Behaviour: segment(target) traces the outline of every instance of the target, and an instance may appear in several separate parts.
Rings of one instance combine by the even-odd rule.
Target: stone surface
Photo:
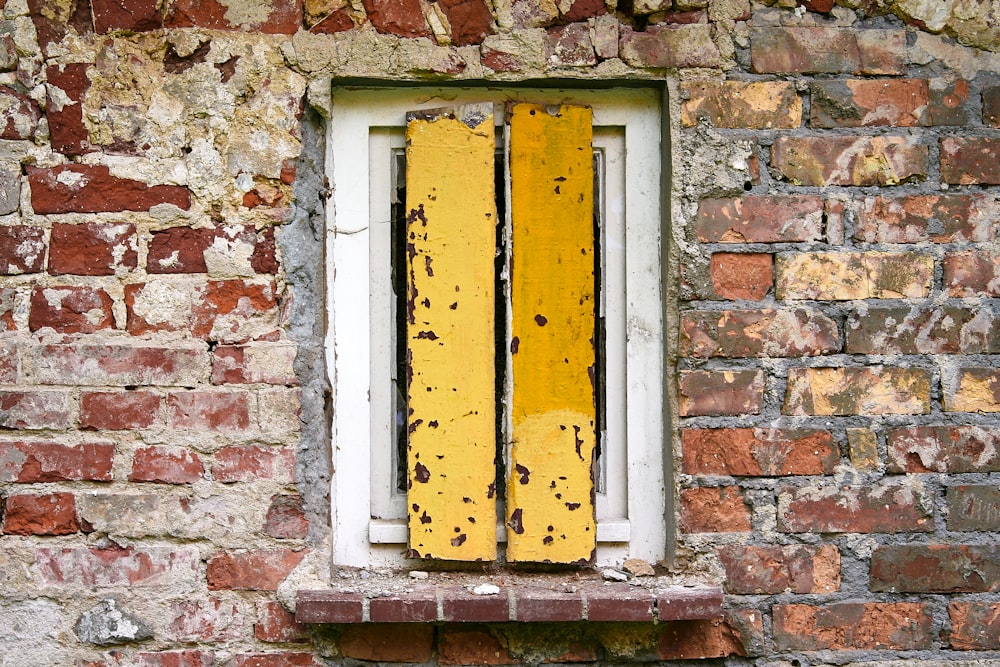
[[[620,53],[622,60],[631,65],[659,68],[700,67],[717,67],[721,61],[718,47],[712,41],[708,25],[666,25],[664,26],[650,26],[646,31],[638,32],[623,26],[620,44]]]
[[[104,599],[80,616],[74,628],[75,633],[83,642],[99,645],[109,645],[136,642],[151,638],[153,634],[151,627],[139,617],[122,608],[115,599]]]

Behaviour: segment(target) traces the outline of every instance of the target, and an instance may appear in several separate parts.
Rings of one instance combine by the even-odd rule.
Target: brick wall
[[[667,660],[732,656],[730,664],[906,663],[995,658],[1000,648],[1000,435],[1000,250],[1000,22],[995,3],[826,0],[633,0],[310,0],[305,1],[6,0],[0,19],[0,575],[0,665],[269,667],[367,661],[474,664]],[[677,534],[674,574],[723,587],[725,615],[709,620],[626,623],[300,624],[289,609],[297,588],[322,578],[329,551],[328,465],[322,353],[323,119],[332,80],[351,77],[428,81],[652,78],[668,80],[672,96],[671,266],[677,309],[672,320]]]

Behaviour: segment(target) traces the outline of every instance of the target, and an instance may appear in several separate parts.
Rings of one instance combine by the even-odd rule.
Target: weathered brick
[[[262,432],[262,437],[271,438],[271,442],[286,442],[288,438],[300,432],[303,426],[301,399],[301,391],[295,387],[266,387],[258,390],[258,419]]]
[[[250,482],[262,479],[267,479],[285,483],[295,482],[295,453],[291,447],[230,446],[219,450],[216,454],[212,471],[214,480],[225,483],[236,482]]]
[[[101,330],[114,328],[113,300],[105,290],[88,287],[65,286],[53,287],[35,286],[31,295],[29,321],[29,329],[34,332],[48,327],[58,333],[94,333]]]
[[[431,33],[418,0],[363,0],[364,7],[368,18],[374,28],[380,33],[396,35],[402,37],[430,37]]]
[[[940,158],[941,178],[945,183],[966,185],[973,184],[1000,184],[1000,138],[986,137],[946,137],[940,140]]]
[[[584,589],[587,600],[587,620],[594,622],[648,622],[654,620],[654,596],[651,591],[600,586],[595,586]]]
[[[782,413],[790,415],[832,415],[925,414],[930,411],[930,378],[928,372],[922,369],[874,366],[870,367],[820,368],[789,368],[787,391]]]
[[[942,282],[949,295],[955,297],[1000,297],[1000,253],[985,251],[948,252],[942,261],[943,273]]]
[[[771,254],[761,253],[713,253],[710,260],[710,276],[714,295],[724,299],[732,299],[761,300],[769,293],[773,285],[773,260]]]
[[[864,312],[851,312],[845,326],[847,337],[846,352],[855,354],[1000,354],[1000,332],[995,315],[988,310],[955,306],[939,306],[928,308],[914,307],[873,307]]]
[[[752,428],[723,428],[719,429],[682,429],[683,469],[686,474],[745,476],[815,475],[831,474],[840,456],[829,431]]]
[[[345,7],[332,12],[320,20],[309,28],[309,32],[316,34],[333,34],[350,30],[356,28],[355,23],[348,8]]]
[[[987,413],[1000,412],[1000,369],[989,367],[979,368],[962,368],[958,370],[957,386],[951,386],[945,383],[944,400],[944,410],[954,412],[983,412]]]
[[[904,74],[906,65],[906,37],[904,29],[847,29],[831,27],[762,27],[751,30],[750,37],[751,68],[756,73],[845,73],[875,75],[884,74],[893,75]]]
[[[258,383],[285,385],[297,385],[298,381],[295,375],[293,366],[297,349],[295,344],[283,343],[259,343],[237,346],[218,346],[214,351],[212,378],[213,384]]]
[[[44,264],[46,243],[44,237],[44,232],[41,228],[23,225],[0,226],[0,275],[16,275],[40,272],[43,268]]]
[[[901,127],[924,126],[932,124],[929,112],[930,88],[928,79],[852,79],[850,80],[822,81],[813,82],[811,86],[811,126],[824,128],[879,126]]]
[[[157,204],[172,204],[182,209],[190,208],[191,194],[185,187],[170,185],[148,185],[139,181],[114,177],[107,166],[69,164],[47,169],[28,167],[28,180],[31,190],[31,203],[35,213],[41,215],[64,213],[92,213],[134,211],[147,211]]]
[[[557,591],[524,587],[519,587],[514,590],[516,601],[516,620],[520,622],[565,622],[580,621],[584,619],[584,602],[582,594],[578,592]]]
[[[80,426],[85,429],[112,430],[129,430],[147,428],[161,420],[161,397],[153,392],[137,390],[122,392],[85,392],[80,395]]]
[[[304,509],[301,495],[274,495],[271,500],[262,530],[265,534],[278,539],[304,539],[308,535],[309,525]]]
[[[724,619],[677,621],[664,624],[658,631],[658,636],[656,657],[662,660],[690,660],[751,655],[751,647],[757,640],[751,634],[763,636],[763,620],[760,614],[756,614],[754,620],[747,623],[745,618],[737,618],[738,614],[730,614]]]
[[[219,431],[239,431],[247,429],[250,424],[250,394],[245,391],[213,392],[208,391],[170,392],[167,397],[167,417],[169,426],[176,429],[210,430]]]
[[[991,485],[962,485],[948,487],[946,493],[948,512],[947,525],[949,530],[967,532],[981,531],[1000,532],[1000,489]]]
[[[885,483],[877,486],[857,487],[822,486],[799,488],[781,487],[778,496],[778,530],[788,533],[884,533],[929,532],[934,530],[934,518],[929,508],[930,502],[921,487],[905,483]]]
[[[984,651],[1000,649],[1000,603],[985,601],[971,601],[969,602],[953,602],[949,604],[948,609],[951,626],[951,630],[948,640],[952,649],[958,651]]]
[[[620,56],[627,64],[638,67],[669,68],[704,67],[711,68],[720,66],[721,58],[718,48],[712,40],[710,27],[706,24],[693,24],[689,25],[668,25],[650,26],[644,31],[635,31],[623,25],[620,41]]]
[[[776,297],[780,300],[809,299],[824,300],[885,299],[896,298],[922,298],[929,294],[933,277],[934,261],[930,255],[914,253],[872,252],[835,252],[831,253],[783,253],[776,257]]]
[[[305,555],[306,551],[294,551],[290,549],[271,549],[236,553],[219,552],[210,558],[207,565],[207,578],[209,590],[276,590],[278,585],[299,563]]]
[[[714,586],[698,587],[669,586],[658,590],[657,601],[657,616],[660,622],[681,620],[722,618],[724,597],[721,589]]]
[[[7,482],[34,483],[83,480],[90,481],[111,481],[115,447],[113,443],[84,443],[73,446],[41,441],[0,442],[0,481]]]
[[[203,343],[175,343],[168,348],[144,345],[41,345],[30,348],[36,382],[43,384],[98,386],[169,385],[191,386],[204,382],[208,377],[208,353]]]
[[[52,226],[48,267],[50,274],[99,275],[114,275],[119,270],[134,270],[137,265],[136,229],[132,223],[87,223],[78,225],[57,223]]]
[[[684,371],[680,373],[679,411],[681,416],[725,415],[758,414],[762,408],[764,389],[764,376],[760,371],[740,370],[729,370],[725,371]]]
[[[771,164],[781,177],[795,185],[818,186],[836,185],[847,186],[889,186],[927,178],[928,148],[913,137],[891,136],[858,137],[854,136],[824,136],[820,137],[779,137],[772,145]]]
[[[880,466],[881,460],[878,450],[878,442],[876,433],[870,429],[860,428],[848,428],[846,432],[847,436],[850,460],[853,467],[858,470],[877,470]]]
[[[546,32],[545,47],[545,57],[548,64],[553,67],[589,67],[597,64],[597,58],[591,38],[590,27],[584,23],[571,23],[567,25],[549,28]]]
[[[725,487],[709,487],[682,489],[680,493],[680,528],[683,533],[706,533],[749,532],[751,528],[750,510],[739,488],[734,486]]]
[[[20,207],[21,180],[21,165],[11,160],[0,160],[0,215],[7,215],[18,211]],[[9,270],[3,263],[4,257],[4,236],[0,235],[0,274]]]
[[[915,650],[931,648],[934,638],[932,633],[933,621],[930,610],[925,604],[912,602],[898,603],[861,603],[847,602],[818,607],[804,604],[774,605],[773,610],[773,629],[775,645],[779,651],[854,650]]]
[[[980,194],[961,195],[914,195],[902,197],[888,197],[882,196],[865,198],[859,207],[855,227],[855,239],[869,243],[918,243],[928,241],[936,243],[986,242],[996,238],[998,223],[1000,219],[1000,205],[995,198]]]
[[[819,196],[750,195],[736,198],[700,200],[695,229],[698,239],[703,242],[740,243],[804,242],[821,240],[823,233],[823,201]]]
[[[172,602],[169,607],[168,614],[171,619],[165,635],[174,641],[189,642],[214,642],[241,639],[244,635],[244,627],[247,621],[240,605],[232,601],[213,597],[185,599]]]
[[[380,624],[356,624],[345,627],[338,644],[342,655],[348,658],[369,661],[423,663],[431,659],[434,646],[434,626],[427,624],[384,625]]]
[[[336,590],[299,590],[296,595],[296,620],[303,623],[359,623],[363,621],[364,609],[364,599],[361,594]]]
[[[29,0],[28,4],[32,21],[38,34],[39,45],[43,47],[54,41],[60,41],[72,27],[80,36],[92,33],[92,25],[88,3],[68,4],[61,3],[56,0]]]
[[[239,654],[235,656],[235,667],[323,667],[315,659],[312,653],[308,652],[289,652],[271,653]]]
[[[40,495],[11,495],[6,498],[0,532],[10,535],[64,535],[76,533],[81,529],[76,514],[75,500],[72,493],[63,492]]]
[[[762,82],[727,81],[723,82],[702,82],[690,83],[682,87],[682,96],[687,95],[681,107],[681,124],[686,127],[693,127],[703,118],[709,120],[713,126],[723,128],[765,129],[799,127],[802,120],[803,103],[791,82]]]
[[[95,31],[101,34],[116,30],[122,30],[132,32],[143,32],[156,30],[162,27],[162,17],[159,11],[159,3],[155,0],[90,0],[93,14]]]
[[[215,654],[209,651],[195,650],[181,650],[175,651],[141,652],[135,655],[135,667],[212,667],[215,663]]]
[[[438,617],[438,606],[436,589],[431,586],[420,586],[403,593],[371,599],[369,603],[369,621],[377,623],[427,623],[436,621]]]
[[[499,595],[491,596],[478,596],[462,589],[448,588],[442,594],[442,616],[444,621],[477,622],[502,622],[510,619],[510,608],[509,597],[506,591],[502,589]]]
[[[37,103],[27,95],[7,86],[0,86],[0,139],[7,140],[24,140],[33,138],[42,115]]]
[[[485,629],[446,625],[439,630],[438,643],[438,663],[444,665],[508,665],[513,663],[506,647],[495,637]]]
[[[155,274],[208,273],[220,275],[237,272],[241,275],[251,275],[255,273],[274,273],[276,268],[273,228],[267,228],[259,232],[251,225],[228,225],[210,228],[175,227],[153,233],[149,246],[146,264],[148,273]]]
[[[1000,86],[993,86],[984,89],[982,93],[982,112],[983,122],[987,125],[993,127],[1000,127]]]
[[[0,391],[0,428],[33,430],[40,429],[65,429],[71,427],[70,412],[70,395],[64,391],[35,391]]]
[[[87,72],[90,67],[89,63],[74,63],[63,65],[53,65],[46,68],[47,88],[47,101],[46,116],[49,126],[51,143],[54,150],[69,156],[75,156],[94,150],[89,141],[89,133],[83,119],[83,100],[91,84]]]
[[[84,547],[62,548],[39,548],[36,555],[36,566],[40,582],[46,586],[99,588],[141,588],[169,586],[184,591],[193,590],[198,579],[200,559],[197,547],[173,545],[160,547],[128,547],[88,548]]]
[[[726,573],[726,591],[736,594],[779,594],[785,592],[801,594],[822,594],[838,592],[840,588],[840,553],[835,545],[795,545],[783,546],[729,545],[716,550]]]
[[[970,121],[968,100],[969,96],[969,85],[966,79],[935,78],[930,80],[930,101],[927,112],[931,125],[967,125]]]
[[[156,482],[174,484],[186,484],[196,482],[204,476],[204,467],[198,455],[191,450],[158,446],[140,447],[135,451],[129,480],[135,482]]]
[[[296,622],[294,614],[286,610],[279,602],[268,600],[260,600],[256,606],[257,617],[254,626],[254,637],[261,641],[272,643],[304,642],[309,638],[308,628],[305,624]]]
[[[13,383],[17,381],[19,362],[16,342],[11,340],[0,341],[0,383]],[[11,331],[16,331],[18,327],[14,317],[14,313],[18,296],[17,290],[13,288],[0,288],[0,332]]]
[[[491,26],[493,19],[490,9],[484,0],[439,0],[439,4],[448,20],[451,30],[451,42],[457,46],[463,46],[481,43],[486,36],[491,33]]]
[[[681,319],[680,355],[703,358],[716,357],[736,358],[751,357],[799,357],[829,354],[840,350],[840,338],[836,322],[818,311],[806,309],[789,310],[689,311],[683,313]]]
[[[259,6],[252,12],[231,12],[226,4],[217,0],[178,0],[170,4],[163,25],[168,28],[200,28],[216,30],[240,30],[270,34],[293,34],[302,27],[303,13],[301,0],[272,0]]]
[[[1000,545],[971,545],[933,544],[929,545],[898,545],[877,547],[871,556],[871,591],[933,593],[982,592],[994,592],[1000,589]]]

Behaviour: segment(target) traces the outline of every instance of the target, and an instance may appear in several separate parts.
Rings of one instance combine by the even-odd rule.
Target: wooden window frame
[[[326,347],[333,391],[331,518],[333,522],[333,562],[339,565],[377,567],[405,565],[405,498],[395,497],[389,368],[393,353],[385,330],[391,326],[391,299],[386,272],[389,250],[389,178],[395,128],[403,129],[407,111],[486,101],[499,105],[512,99],[546,103],[585,104],[594,108],[595,146],[620,155],[625,163],[620,182],[608,186],[609,219],[623,206],[630,213],[619,221],[624,244],[619,257],[614,255],[615,238],[608,238],[610,276],[620,264],[623,285],[608,287],[608,298],[619,308],[620,336],[609,340],[608,350],[624,352],[621,394],[625,396],[619,436],[607,438],[611,467],[607,486],[621,497],[619,503],[598,499],[597,564],[611,565],[633,556],[653,561],[662,560],[672,539],[670,516],[673,496],[669,417],[666,409],[663,253],[658,240],[664,238],[663,158],[666,129],[663,119],[663,91],[659,87],[574,89],[547,87],[382,87],[348,86],[335,88],[328,127],[327,171],[332,189],[326,234],[328,331]],[[616,208],[616,186],[624,201]],[[499,542],[505,539],[502,526],[498,528]]]

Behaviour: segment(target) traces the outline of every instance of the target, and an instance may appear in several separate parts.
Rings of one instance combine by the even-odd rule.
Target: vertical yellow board
[[[567,563],[592,561],[596,543],[592,473],[596,415],[593,380],[595,365],[595,249],[593,211],[592,112],[589,107],[516,104],[509,113],[509,157],[511,240],[511,443],[507,490],[507,560]]]
[[[492,561],[496,555],[495,453],[496,449],[495,380],[494,269],[496,212],[494,178],[495,144],[492,105],[473,105],[452,109],[408,114],[406,136],[407,283],[408,427],[408,516],[410,557]]]

